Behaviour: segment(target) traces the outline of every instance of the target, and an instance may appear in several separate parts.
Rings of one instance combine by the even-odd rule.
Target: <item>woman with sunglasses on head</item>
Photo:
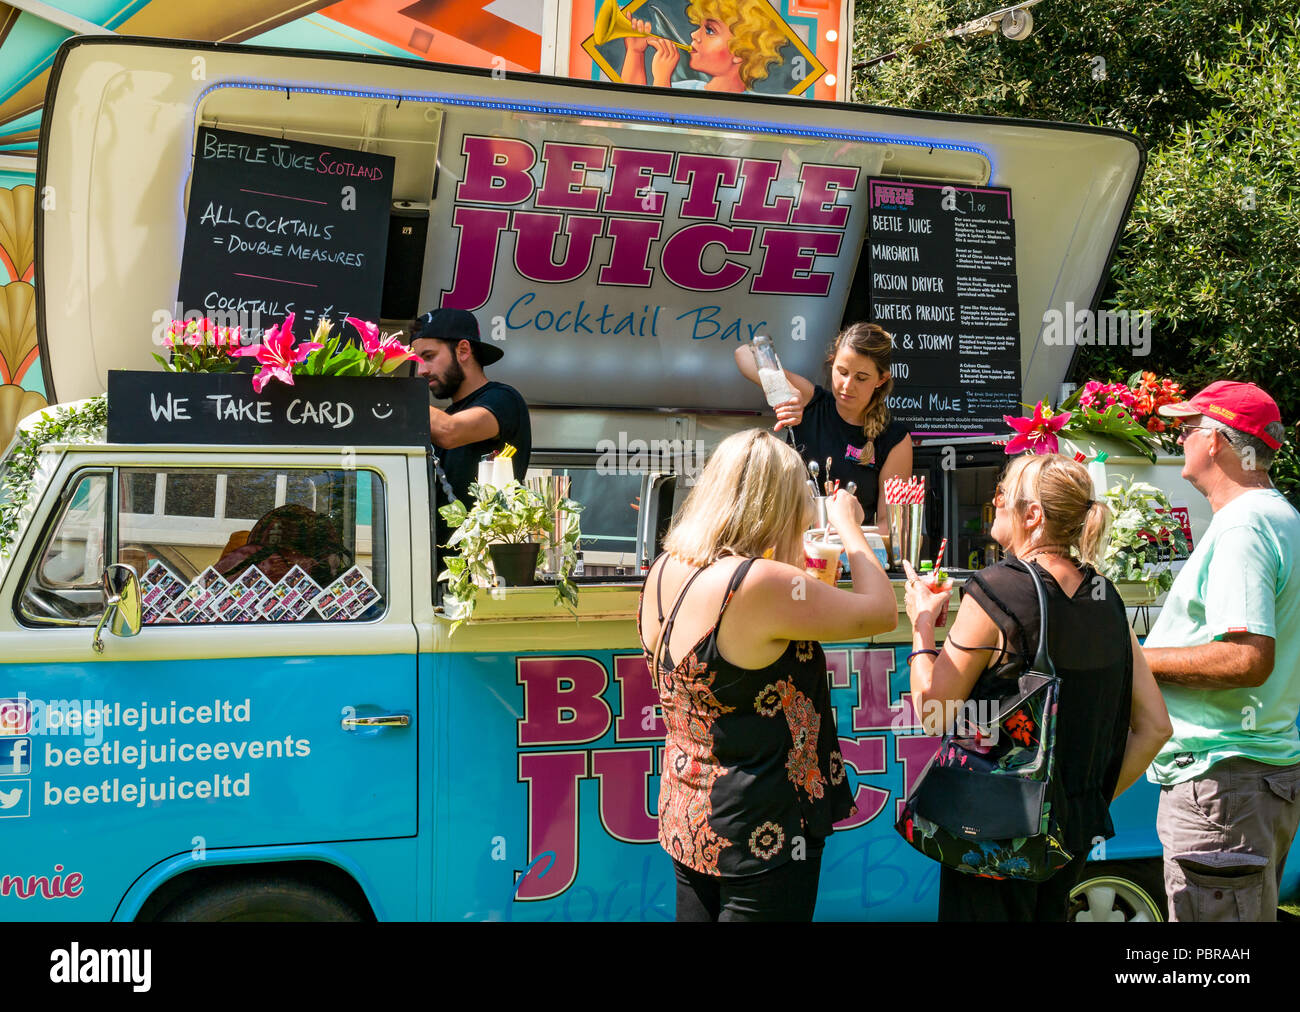
[[[928,734],[944,733],[939,714],[969,699],[996,699],[1012,690],[1038,650],[1039,606],[1028,566],[1033,565],[1042,579],[1047,598],[1049,651],[1060,679],[1056,744],[1056,777],[1061,789],[1056,811],[1071,861],[1045,882],[992,879],[943,868],[940,877],[939,920],[1060,921],[1067,919],[1069,895],[1095,842],[1114,835],[1108,805],[1143,773],[1172,731],[1163,699],[1127,619],[1125,607],[1113,584],[1095,571],[1109,518],[1107,506],[1094,500],[1088,470],[1076,462],[1054,454],[1018,457],[1010,463],[994,497],[993,537],[1010,557],[973,575],[966,585],[960,609],[942,649],[935,648],[935,627],[947,612],[948,592],[935,593],[907,566],[907,611],[913,625],[914,654],[910,665],[912,698]]]
[[[897,625],[897,604],[890,582],[859,528],[861,513],[854,498],[841,490],[827,508],[851,562],[853,590],[842,590],[805,575],[803,539],[814,513],[802,462],[793,449],[767,431],[756,428],[727,437],[714,451],[670,529],[663,553],[648,571],[637,615],[641,641],[662,706],[666,737],[659,803],[659,841],[675,862],[678,921],[810,920],[814,911],[823,842],[834,824],[854,811],[830,701],[825,655],[819,641],[856,639],[888,631]]]

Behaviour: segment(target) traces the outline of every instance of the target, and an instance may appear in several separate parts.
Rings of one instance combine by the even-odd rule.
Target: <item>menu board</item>
[[[869,181],[868,247],[870,268],[871,319],[894,335],[892,413],[915,434],[934,433],[987,434],[1004,431],[1003,414],[1021,414],[1020,331],[1015,252],[1015,229],[1009,188],[968,187],[874,179]]]
[[[177,318],[193,313],[216,315],[219,323],[241,325],[246,335],[258,340],[261,331],[295,314],[294,334],[301,339],[310,335],[322,315],[341,324],[348,315],[375,322],[379,320],[391,201],[394,157],[204,127],[197,134],[178,296]]]

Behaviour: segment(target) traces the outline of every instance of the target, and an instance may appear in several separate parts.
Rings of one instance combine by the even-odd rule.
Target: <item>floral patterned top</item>
[[[675,860],[698,872],[722,876],[745,876],[777,867],[791,860],[803,840],[829,836],[835,823],[856,813],[839,747],[823,649],[814,641],[792,641],[783,655],[763,669],[743,669],[724,660],[717,647],[718,628],[728,605],[755,559],[748,559],[738,567],[728,585],[718,617],[703,638],[676,664],[666,655],[674,620],[701,568],[686,582],[665,624],[660,599],[661,647],[657,672],[652,652],[643,645],[661,703],[667,730],[658,808],[660,843]],[[663,562],[657,561],[661,586]]]

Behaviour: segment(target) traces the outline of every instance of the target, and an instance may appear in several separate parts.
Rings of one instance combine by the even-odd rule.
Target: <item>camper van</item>
[[[675,912],[671,863],[657,842],[656,804],[664,729],[634,623],[642,575],[691,479],[691,461],[737,430],[774,424],[761,395],[733,366],[737,343],[768,333],[788,369],[819,377],[826,346],[844,322],[875,317],[894,332],[900,366],[893,412],[912,428],[918,474],[929,477],[925,557],[949,537],[954,576],[990,561],[981,519],[1003,461],[1001,414],[1058,393],[1075,348],[1041,339],[1042,321],[1070,304],[1094,307],[1145,164],[1141,143],[1115,130],[562,80],[328,53],[95,36],[68,40],[53,67],[40,140],[36,269],[41,357],[51,401],[83,402],[106,392],[111,372],[153,370],[162,319],[225,312],[252,334],[285,318],[375,314],[388,329],[435,305],[469,309],[506,355],[488,374],[521,390],[532,414],[532,474],[567,474],[584,510],[577,618],[544,585],[495,590],[454,633],[440,591],[430,517],[445,502],[427,444],[339,433],[336,444],[229,437],[222,423],[177,442],[159,404],[142,439],[66,433],[42,446],[0,568],[0,917],[11,920],[351,919],[666,920]],[[916,727],[905,660],[911,641],[899,581],[900,627],[874,639],[825,645],[837,731],[858,809],[826,843],[817,915],[830,920],[932,920],[939,871],[893,831],[899,804],[937,746]],[[1117,836],[1097,843],[1074,909],[1078,920],[1160,920],[1164,909],[1154,787],[1142,781],[1113,806]],[[286,559],[277,608],[250,608],[262,588],[212,578],[223,558],[262,544]],[[1172,461],[1115,457],[1110,471],[1143,477],[1187,500],[1196,537],[1209,516]],[[117,620],[132,587],[144,597],[141,629]],[[637,446],[688,448],[637,463]],[[1120,588],[1134,609],[1154,604],[1138,586]]]

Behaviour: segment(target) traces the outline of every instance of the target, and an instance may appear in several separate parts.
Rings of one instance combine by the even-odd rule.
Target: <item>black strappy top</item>
[[[665,624],[661,599],[663,555],[658,565],[660,639],[659,664],[640,638],[661,702],[667,731],[658,810],[660,843],[674,859],[699,872],[722,876],[746,876],[785,864],[813,840],[831,834],[834,823],[857,813],[840,752],[823,648],[814,641],[793,641],[777,660],[762,669],[743,669],[723,659],[716,643],[721,619],[754,559],[738,566],[727,587],[717,619],[698,643],[675,665],[666,654],[675,619],[700,569],[686,581]]]
[[[1049,609],[1049,649],[1060,679],[1056,747],[1057,767],[1061,790],[1056,813],[1067,847],[1077,853],[1089,850],[1099,839],[1116,835],[1108,809],[1119,778],[1130,725],[1133,662],[1128,622],[1123,601],[1112,584],[1085,565],[1084,578],[1072,596],[1066,595],[1048,569],[1033,563],[1042,577]],[[1012,660],[996,672],[985,671],[972,694],[972,698],[997,698],[1006,693],[1024,666],[1025,658],[1032,658],[1038,650],[1039,612],[1038,597],[1023,561],[1008,559],[974,574],[962,592],[973,596],[1005,636]]]

